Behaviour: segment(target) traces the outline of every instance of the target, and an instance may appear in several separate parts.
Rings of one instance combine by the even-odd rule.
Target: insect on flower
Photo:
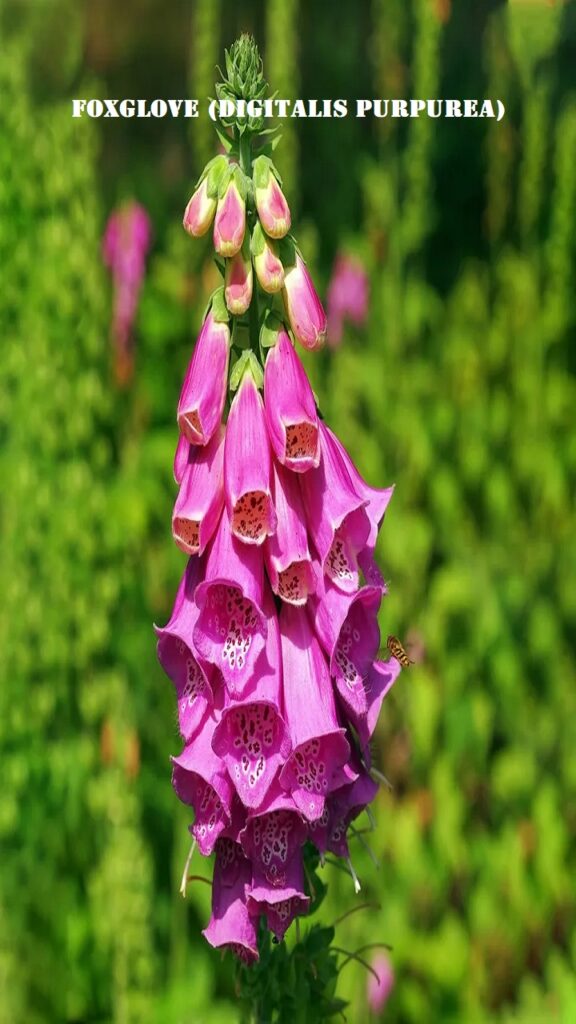
[[[402,644],[399,639],[392,635],[387,636],[387,647],[391,655],[396,658],[403,668],[407,668],[409,665],[414,663],[408,656]]]

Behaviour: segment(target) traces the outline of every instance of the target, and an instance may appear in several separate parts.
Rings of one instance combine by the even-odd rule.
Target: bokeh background
[[[216,139],[209,120],[71,120],[70,96],[208,97],[223,50],[244,29],[260,43],[272,88],[284,97],[502,97],[508,110],[504,120],[288,120],[277,153],[299,238],[325,297],[338,253],[348,253],[365,268],[371,292],[365,323],[345,326],[341,343],[306,361],[325,416],[343,438],[370,483],[398,485],[380,539],[379,558],[391,590],[382,608],[381,629],[404,637],[416,661],[385,703],[374,758],[395,788],[376,799],[374,833],[352,845],[365,897],[381,908],[354,914],[337,927],[337,945],[352,950],[377,939],[391,943],[395,983],[381,1016],[389,1024],[543,1024],[576,1021],[576,703],[574,643],[576,621],[575,414],[576,13],[574,4],[533,0],[357,0],[335,4],[285,0],[123,0],[1,0],[3,48],[0,64],[0,674],[0,1024],[223,1024],[237,1020],[232,965],[206,946],[199,933],[209,917],[209,887],[196,882],[184,903],[177,891],[188,846],[188,814],[171,791],[169,755],[178,751],[173,690],[156,663],[152,622],[166,622],[184,561],[170,538],[176,397],[207,296],[215,284],[208,243],[191,241],[180,228],[184,205]],[[129,360],[120,372],[112,323],[113,287],[100,250],[106,219],[126,199],[144,206],[153,227]],[[352,961],[342,969],[338,993],[351,1001],[348,1021],[369,1021],[364,969]],[[319,915],[327,924],[355,903],[350,877],[326,866],[330,892]]]

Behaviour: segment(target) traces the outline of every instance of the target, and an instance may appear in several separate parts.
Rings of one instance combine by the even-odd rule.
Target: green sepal
[[[224,287],[221,286],[215,290],[211,298],[210,307],[212,311],[213,317],[216,322],[229,323],[230,316],[226,304],[224,294]]]
[[[258,389],[263,388],[263,371],[252,349],[243,352],[234,366],[230,375],[229,388],[233,393],[237,390],[246,372],[250,372]]]
[[[255,189],[264,189],[267,187],[271,171],[272,162],[268,156],[260,155],[253,161],[253,172],[252,176]]]
[[[248,181],[245,174],[241,169],[239,165],[235,165],[232,173],[234,182],[243,201],[246,201],[248,190]]]
[[[234,171],[234,166],[228,163],[228,167],[224,171],[220,178],[218,190],[218,198],[221,199],[225,194],[229,184],[232,179]]]
[[[217,124],[215,124],[215,130],[218,137],[220,141],[227,153],[231,153],[234,147],[234,142],[226,132]]]
[[[275,312],[269,311],[266,315],[260,331],[259,341],[262,349],[268,349],[273,347],[277,342],[279,332],[286,329],[284,322]]]
[[[292,235],[288,235],[278,241],[279,257],[285,269],[294,266],[296,263],[296,254],[299,253],[295,240]]]
[[[251,252],[254,260],[262,254],[267,243],[267,239],[261,225],[259,220],[257,220],[252,233],[250,245]]]

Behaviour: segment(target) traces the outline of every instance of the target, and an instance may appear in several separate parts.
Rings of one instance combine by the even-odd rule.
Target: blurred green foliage
[[[206,297],[215,283],[207,244],[189,242],[179,224],[191,182],[211,144],[205,130],[184,125],[78,123],[69,118],[69,95],[163,95],[201,94],[210,89],[211,69],[240,26],[254,29],[263,44],[269,78],[283,95],[498,95],[508,106],[504,122],[295,122],[288,133],[285,168],[306,223],[299,236],[325,284],[337,244],[352,237],[371,274],[371,311],[366,329],[350,331],[341,348],[306,360],[324,412],[372,483],[398,484],[381,536],[378,554],[391,590],[382,608],[382,630],[403,636],[417,659],[386,702],[374,758],[395,787],[375,802],[376,831],[351,842],[365,898],[382,909],[359,911],[336,926],[336,944],[351,951],[377,940],[391,943],[396,982],[382,1019],[392,1022],[567,1024],[576,1018],[576,803],[576,712],[575,349],[576,99],[573,88],[574,6],[364,0],[327,24],[318,4],[247,3],[245,17],[227,0],[214,4],[180,5],[156,52],[151,38],[163,21],[154,2],[130,5],[113,32],[104,4],[14,2],[1,8],[10,41],[0,60],[0,235],[2,360],[0,366],[0,594],[0,744],[4,782],[0,812],[0,1023],[218,1024],[237,1019],[233,971],[199,936],[209,913],[209,886],[193,883],[186,903],[176,894],[188,847],[187,816],[171,792],[168,755],[179,749],[172,692],[156,663],[152,621],[166,621],[183,561],[169,539],[176,398]],[[136,374],[128,392],[115,390],[108,338],[110,288],[100,264],[100,240],[106,212],[119,193],[130,191],[151,209],[156,239],[138,316]],[[350,878],[327,864],[322,873],[330,888],[318,917],[328,927],[356,903]],[[365,971],[354,960],[344,966],[335,994],[351,1001],[348,1020],[368,1020]],[[166,66],[154,59],[152,92],[137,87],[155,52],[177,54]],[[49,43],[69,24],[62,61]],[[210,876],[210,866],[195,858],[193,872]],[[376,870],[362,842],[368,842],[381,865]]]

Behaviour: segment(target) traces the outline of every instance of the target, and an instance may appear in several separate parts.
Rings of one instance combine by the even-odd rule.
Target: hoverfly
[[[391,655],[396,658],[402,667],[405,668],[414,663],[408,656],[402,644],[399,639],[392,635],[387,636],[387,647]]]

